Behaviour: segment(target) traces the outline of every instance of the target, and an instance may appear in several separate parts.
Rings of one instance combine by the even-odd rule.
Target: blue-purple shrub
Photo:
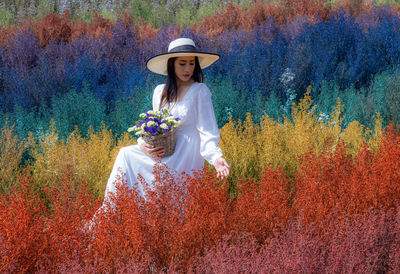
[[[229,76],[231,83],[226,88],[232,89],[235,98],[243,97],[247,107],[232,111],[233,118],[243,118],[243,111],[250,112],[257,117],[269,112],[279,119],[281,111],[277,104],[287,105],[290,100],[289,88],[299,98],[303,95],[308,85],[313,85],[312,96],[317,100],[323,83],[332,80],[338,87],[338,95],[343,98],[350,94],[359,94],[355,101],[365,105],[362,95],[370,101],[381,105],[384,101],[376,100],[366,94],[374,76],[400,64],[400,17],[386,8],[373,8],[370,14],[362,14],[358,19],[341,11],[334,13],[328,21],[320,21],[310,24],[307,17],[295,17],[293,21],[280,27],[271,18],[247,33],[241,28],[223,32],[220,36],[208,37],[201,31],[197,34],[189,28],[185,28],[181,33],[176,25],[163,26],[153,38],[139,40],[136,28],[119,21],[110,29],[110,37],[91,38],[86,36],[77,39],[70,43],[52,41],[42,49],[31,30],[16,35],[12,43],[8,44],[6,50],[0,48],[0,107],[3,112],[13,112],[15,104],[29,111],[37,111],[39,106],[45,108],[50,106],[54,96],[60,96],[73,89],[78,94],[84,90],[84,83],[88,83],[92,94],[104,107],[105,116],[114,115],[114,125],[122,130],[126,123],[120,114],[115,115],[116,100],[122,102],[124,98],[135,98],[136,93],[154,89],[156,85],[165,82],[165,77],[155,75],[145,70],[145,61],[152,55],[165,52],[169,41],[180,36],[191,37],[203,51],[218,52],[222,57],[216,64],[205,70],[207,81],[213,82],[216,89],[220,89],[227,83],[215,84]],[[220,126],[226,120],[229,113],[225,108],[230,104],[216,101]],[[357,115],[351,111],[362,123],[371,118],[370,114]],[[289,81],[284,80],[288,73],[293,73],[293,79]],[[392,117],[395,111],[391,110],[387,117]],[[345,92],[352,87],[355,92]]]

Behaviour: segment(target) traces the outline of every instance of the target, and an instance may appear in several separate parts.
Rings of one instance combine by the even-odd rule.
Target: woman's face
[[[194,56],[190,56],[188,57],[177,57],[175,60],[174,65],[175,73],[177,80],[177,82],[186,82],[190,80],[193,74],[195,66],[195,58]]]

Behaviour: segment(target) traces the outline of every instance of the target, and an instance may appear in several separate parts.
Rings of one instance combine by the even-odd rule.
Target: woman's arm
[[[212,165],[214,165],[217,171],[219,177],[227,177],[229,174],[229,166],[225,159],[222,156],[222,150],[218,147],[218,143],[220,138],[219,130],[216,121],[214,110],[211,98],[211,92],[205,84],[202,84],[198,92],[197,103],[197,128],[200,133],[201,142],[200,151],[201,155]]]

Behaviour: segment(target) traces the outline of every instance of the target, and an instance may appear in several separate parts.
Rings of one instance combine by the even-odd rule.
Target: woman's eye
[[[179,65],[181,66],[185,66],[187,64],[185,63],[180,63]],[[194,66],[196,64],[194,63],[189,63],[190,66]]]

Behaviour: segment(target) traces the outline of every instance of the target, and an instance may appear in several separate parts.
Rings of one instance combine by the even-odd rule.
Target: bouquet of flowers
[[[174,129],[180,125],[180,118],[172,116],[166,108],[161,111],[153,111],[149,110],[139,115],[142,120],[137,121],[136,125],[128,129],[128,132],[135,132],[135,135],[140,136],[144,139],[145,142],[154,146],[162,146],[165,150],[164,157],[171,155],[174,151],[175,147],[175,131]]]

